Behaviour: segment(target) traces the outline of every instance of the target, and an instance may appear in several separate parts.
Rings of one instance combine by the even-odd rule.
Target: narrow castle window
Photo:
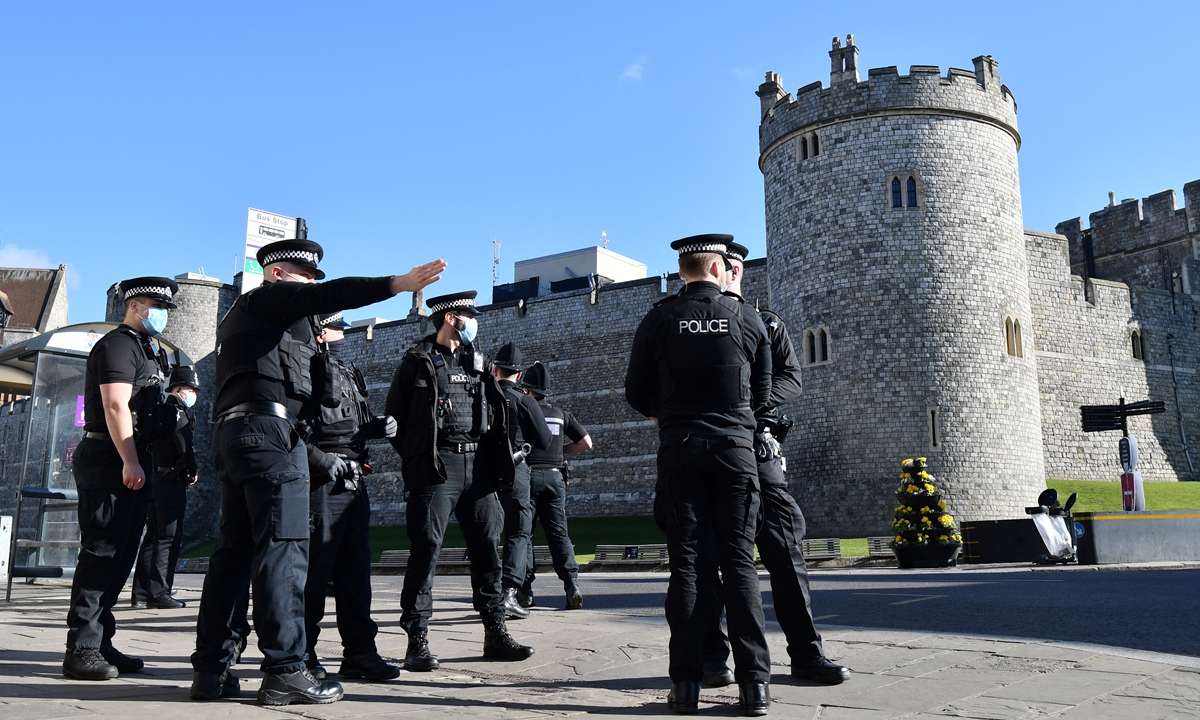
[[[814,333],[810,330],[805,333],[805,346],[808,364],[812,364],[817,362],[815,338]]]
[[[1021,332],[1021,328],[1019,320],[1013,319],[1015,354],[1018,357],[1023,357],[1023,352]]]
[[[812,153],[814,157],[820,154],[819,146],[819,142],[818,135],[814,132],[812,136]]]
[[[817,344],[818,342],[817,356],[819,362],[828,362],[829,358],[828,335],[824,329],[819,329],[817,335]]]
[[[898,178],[893,178],[891,183],[892,199],[892,207],[899,208],[903,206],[901,188],[901,184]]]
[[[800,145],[801,159],[804,160],[808,159],[809,156],[808,151],[808,143],[806,138],[801,138]]]
[[[907,181],[907,203],[908,207],[917,207],[917,191],[915,178],[911,175]]]
[[[1131,334],[1132,355],[1134,359],[1141,360],[1146,360],[1146,355],[1145,348],[1144,337],[1140,332],[1135,330]]]
[[[930,449],[940,449],[942,440],[941,436],[940,425],[939,408],[931,407],[928,410],[928,425],[930,444]]]
[[[1006,351],[1008,355],[1015,356],[1014,326],[1011,318],[1005,318],[1005,331]]]

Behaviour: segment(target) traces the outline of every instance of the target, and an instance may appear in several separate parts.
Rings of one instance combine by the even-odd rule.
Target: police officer
[[[471,570],[474,608],[479,612],[485,629],[484,658],[522,661],[533,654],[533,648],[518,644],[507,631],[501,591],[501,561],[497,548],[503,519],[496,489],[514,481],[515,466],[508,432],[507,403],[492,370],[492,360],[472,345],[477,333],[475,290],[428,299],[430,318],[437,332],[418,341],[406,352],[394,374],[386,402],[386,413],[396,419],[399,430],[391,442],[401,459],[407,505],[406,524],[411,549],[402,587],[400,624],[409,636],[404,667],[410,671],[430,671],[440,666],[428,645],[428,626],[432,613],[432,587],[438,557],[451,511],[455,514],[467,544]]]
[[[164,352],[150,339],[164,330],[178,285],[165,277],[143,277],[121,282],[118,289],[125,309],[123,322],[100,339],[91,350],[86,364],[84,402],[84,434],[74,454],[73,472],[79,496],[78,513],[81,546],[74,575],[67,618],[68,632],[62,672],[65,677],[82,680],[107,680],[143,669],[144,661],[121,654],[112,644],[116,628],[112,609],[135,562],[151,496],[154,470],[149,444],[163,434],[168,420],[173,430],[175,417],[166,418],[163,391],[169,371]]]
[[[238,649],[238,633],[231,627],[234,610],[253,582],[254,626],[264,658],[261,667],[265,675],[257,696],[259,704],[326,703],[341,699],[343,692],[338,683],[317,681],[306,668],[304,593],[308,562],[309,518],[309,471],[302,423],[314,419],[318,403],[313,374],[318,347],[315,341],[315,315],[377,303],[404,291],[413,292],[436,280],[446,264],[440,260],[415,268],[403,276],[340,279],[314,285],[325,276],[318,266],[324,252],[318,243],[300,238],[267,244],[256,255],[263,269],[264,284],[240,296],[218,326],[216,356],[216,395],[214,401],[216,468],[222,486],[219,536],[204,583],[197,626],[197,646],[191,658],[195,671],[191,693],[193,700],[209,700],[236,693],[239,683],[227,670]]]
[[[199,379],[193,367],[181,366],[171,371],[167,401],[176,408],[177,422],[172,435],[152,443],[152,453],[155,469],[155,480],[143,539],[134,574],[132,593],[132,607],[139,608],[177,609],[186,605],[171,595],[175,570],[183,539],[183,524],[187,501],[187,489],[197,481],[197,467],[193,442],[194,418],[190,410],[198,399]]]
[[[526,459],[530,467],[530,495],[534,510],[534,522],[540,519],[545,532],[555,572],[565,585],[565,610],[582,609],[583,598],[578,585],[578,569],[571,540],[568,535],[565,501],[567,476],[565,456],[589,450],[593,447],[592,439],[586,430],[571,413],[551,404],[546,397],[551,393],[549,371],[541,362],[535,362],[522,375],[522,385],[526,392],[539,403],[551,435],[551,445],[544,450],[532,450]],[[530,542],[525,579],[518,597],[523,607],[531,607],[534,601],[532,588],[536,570]]]
[[[518,387],[522,373],[522,357],[518,347],[510,342],[500,348],[494,362],[494,372],[508,406],[510,443],[520,457],[516,462],[514,482],[511,487],[500,489],[499,496],[504,512],[504,530],[505,534],[502,584],[504,591],[503,603],[506,617],[510,619],[521,619],[529,616],[529,611],[518,602],[517,593],[525,582],[532,545],[531,540],[534,511],[530,496],[530,468],[525,454],[534,450],[543,451],[549,447],[552,438],[544,416],[537,402]]]
[[[627,402],[636,410],[658,422],[660,441],[655,506],[656,521],[667,535],[671,569],[665,611],[671,631],[669,708],[678,713],[696,713],[702,675],[701,644],[704,620],[697,603],[697,572],[709,562],[717,562],[725,578],[725,596],[743,714],[762,715],[768,712],[770,665],[753,547],[759,503],[753,443],[755,424],[754,412],[768,403],[771,387],[771,355],[766,329],[756,313],[723,293],[728,284],[727,235],[700,235],[677,240],[671,247],[679,252],[679,273],[686,285],[680,293],[657,303],[640,323],[635,335],[625,382]],[[711,535],[714,543],[702,542]]]
[[[801,367],[785,324],[779,316],[770,310],[758,310],[769,334],[772,359],[772,380],[770,400],[757,414],[755,444],[763,517],[758,530],[757,545],[762,560],[770,574],[776,616],[787,639],[793,677],[829,684],[838,684],[849,678],[850,670],[825,659],[820,635],[813,621],[809,580],[802,551],[806,522],[796,501],[789,491],[780,444],[792,423],[781,412],[782,405],[795,399],[801,394]],[[728,643],[720,628],[722,610],[720,577],[714,564],[701,574],[702,601],[706,602],[707,622],[704,641],[704,686],[715,687],[731,684],[735,679],[725,663],[728,656]],[[730,242],[727,256],[732,265],[730,284],[726,294],[742,302],[741,287],[748,250],[738,243]]]
[[[342,353],[345,329],[349,327],[341,312],[323,314],[319,321],[321,332],[316,341],[324,347],[321,401],[308,442],[308,457],[311,481],[310,508],[312,523],[305,607],[308,666],[315,678],[322,681],[327,673],[318,660],[316,646],[325,609],[327,582],[333,581],[338,627],[344,649],[339,677],[380,681],[396,678],[401,669],[385,662],[378,653],[375,642],[378,627],[371,617],[371,587],[369,534],[370,512],[365,476],[370,473],[367,440],[395,436],[395,420],[374,414],[368,401],[365,378]]]

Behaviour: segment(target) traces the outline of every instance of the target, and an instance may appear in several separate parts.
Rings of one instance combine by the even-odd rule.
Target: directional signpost
[[[1165,413],[1165,402],[1144,401],[1127,405],[1124,398],[1120,398],[1118,405],[1102,406],[1080,406],[1083,432],[1093,432],[1121,430],[1123,435],[1119,444],[1119,456],[1123,472],[1121,478],[1123,505],[1126,512],[1145,509],[1144,491],[1141,473],[1136,470],[1138,457],[1136,438],[1128,436],[1128,416]]]
[[[258,250],[263,246],[281,240],[297,238],[297,227],[301,225],[302,219],[284,216],[249,207],[248,216],[241,288],[243,294],[261,285],[263,270],[256,258]]]

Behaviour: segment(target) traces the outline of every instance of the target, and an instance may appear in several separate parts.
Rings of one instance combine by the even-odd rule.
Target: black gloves
[[[311,480],[314,486],[324,485],[350,473],[350,468],[344,456],[334,453],[325,453],[318,464]]]
[[[370,429],[370,437],[374,439],[393,438],[399,429],[396,420],[390,416],[377,416],[372,419]]]

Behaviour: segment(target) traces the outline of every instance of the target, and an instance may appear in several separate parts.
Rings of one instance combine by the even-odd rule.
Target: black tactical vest
[[[217,328],[216,385],[217,407],[221,404],[220,398],[222,389],[229,380],[242,374],[253,373],[268,380],[281,383],[288,397],[299,401],[303,410],[298,416],[300,420],[310,419],[315,409],[314,396],[314,357],[317,353],[312,317],[301,318],[285,330],[248,312],[245,301],[255,290],[238,298]]]
[[[540,403],[540,407],[544,415],[552,437],[550,445],[545,451],[533,448],[526,458],[527,462],[531,468],[562,468],[564,464],[564,455],[565,415],[562,410],[547,403]]]
[[[487,411],[481,380],[481,372],[477,372],[473,367],[463,368],[457,358],[448,358],[434,351],[432,357],[438,384],[438,402],[437,413],[439,438],[454,441],[475,440],[487,430],[486,415]],[[458,358],[469,363],[476,355],[470,351],[458,353]]]
[[[660,304],[664,320],[663,352],[660,356],[657,368],[660,392],[660,422],[666,418],[704,413],[737,411],[750,408],[750,370],[752,359],[743,342],[743,305],[722,295],[693,297],[678,296]]]
[[[327,451],[350,447],[359,428],[370,421],[367,412],[366,388],[361,376],[328,353],[323,353],[320,357],[324,363],[324,381],[322,385],[325,389],[313,427],[312,441],[321,449]]]

